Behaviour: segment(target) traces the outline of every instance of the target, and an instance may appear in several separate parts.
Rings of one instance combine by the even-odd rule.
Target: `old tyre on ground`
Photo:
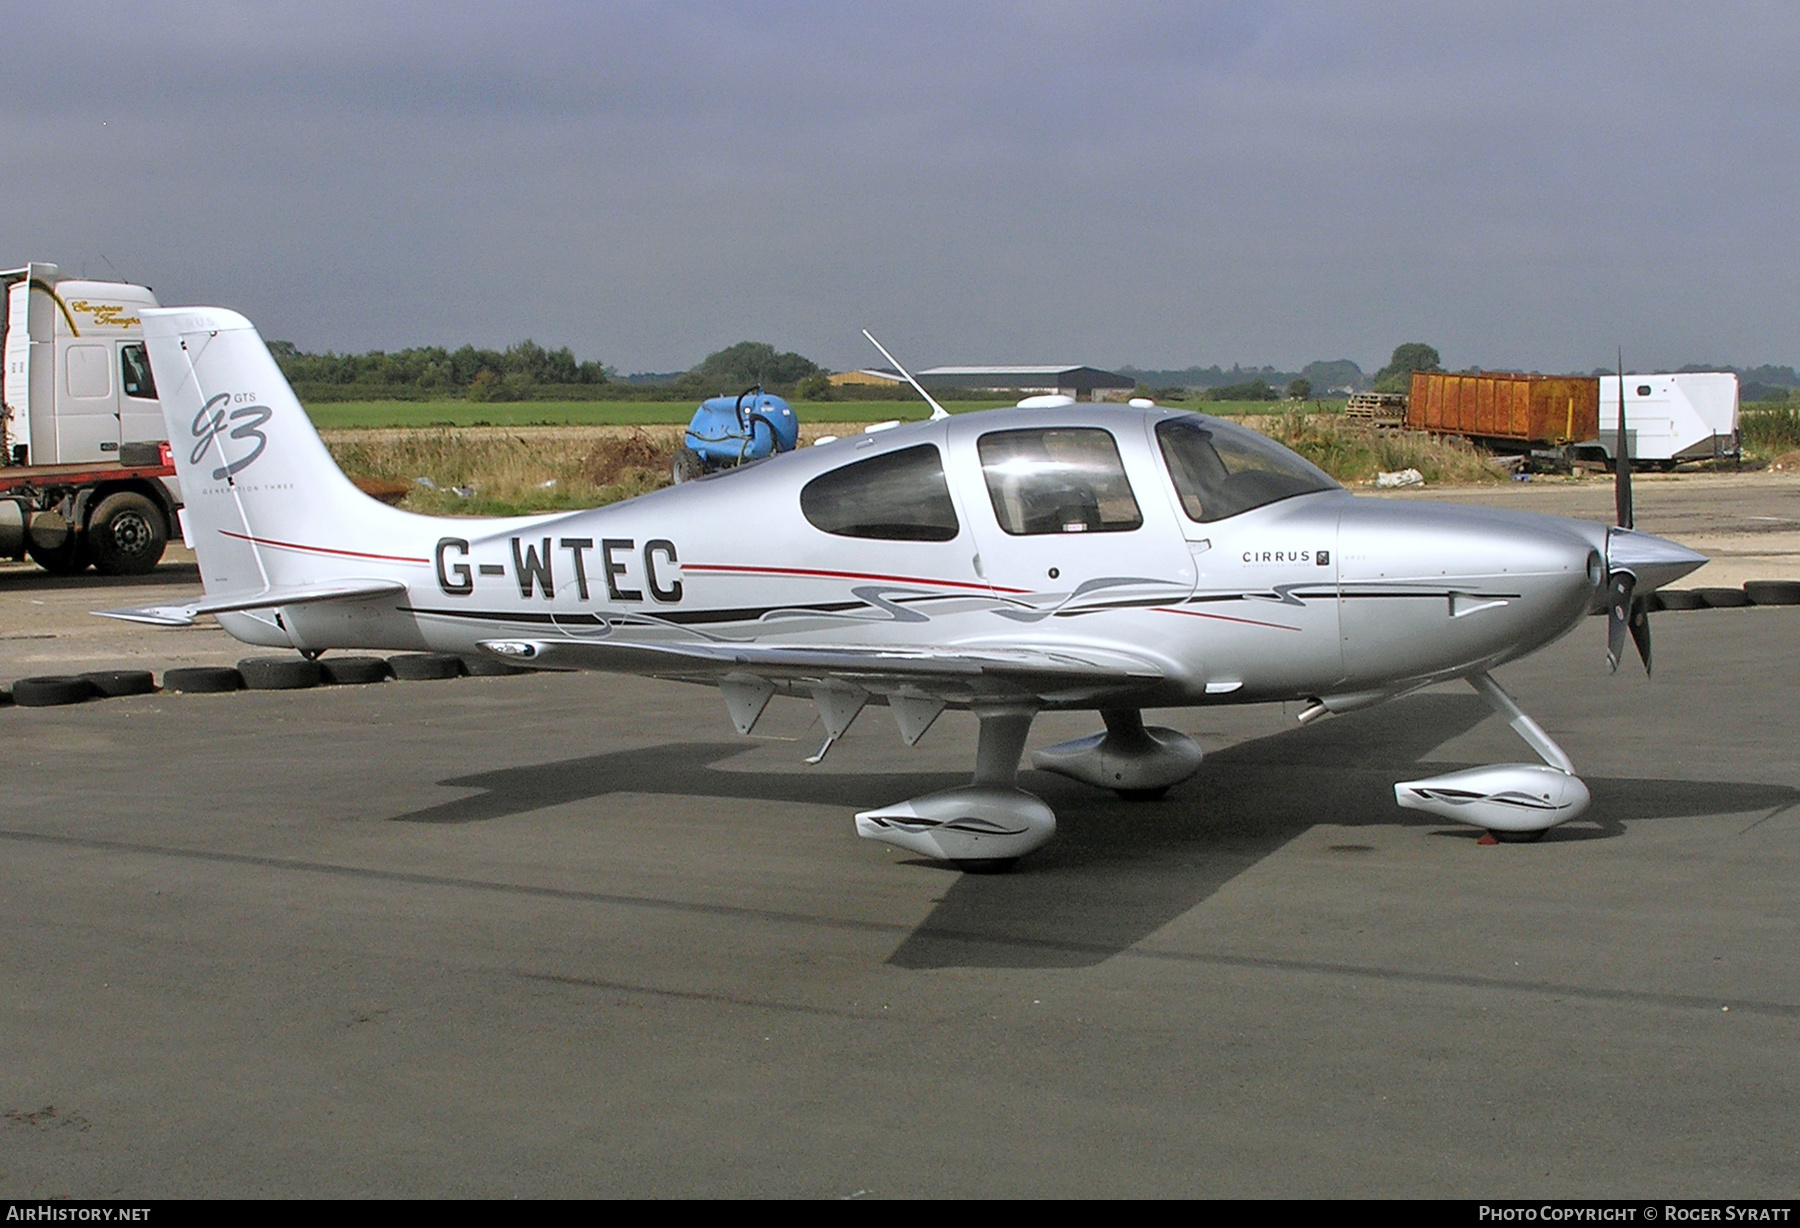
[[[389,658],[388,662],[396,679],[407,681],[448,679],[461,676],[463,669],[462,659],[453,653],[413,653],[399,655]]]
[[[120,670],[92,671],[79,675],[100,695],[106,697],[120,697],[153,693],[156,689],[154,678],[150,670]]]
[[[87,548],[97,572],[110,575],[138,575],[150,573],[160,560],[166,547],[168,526],[162,509],[145,495],[130,490],[109,495],[95,508],[87,523]]]
[[[1750,598],[1742,588],[1714,587],[1708,587],[1695,590],[1707,608],[1736,608],[1750,605]]]
[[[373,656],[348,656],[335,658],[322,658],[318,662],[323,683],[335,685],[362,685],[382,682],[391,675],[391,669],[384,658]]]
[[[319,685],[321,678],[319,662],[301,657],[271,657],[247,658],[239,661],[237,668],[246,688],[261,690],[305,689]]]
[[[1790,580],[1752,580],[1745,582],[1743,587],[1751,602],[1757,605],[1800,605],[1800,581]]]
[[[163,688],[169,691],[189,693],[222,693],[236,691],[243,688],[243,679],[238,670],[228,667],[187,667],[167,670],[163,678]]]
[[[460,658],[467,676],[478,677],[505,676],[533,672],[527,669],[493,657],[482,655],[467,655]]]
[[[13,685],[12,694],[14,703],[21,706],[42,707],[81,703],[95,695],[94,687],[85,679],[77,676],[40,676],[17,680]]]
[[[1665,590],[1658,590],[1662,609],[1672,611],[1705,609],[1705,603],[1697,590]]]

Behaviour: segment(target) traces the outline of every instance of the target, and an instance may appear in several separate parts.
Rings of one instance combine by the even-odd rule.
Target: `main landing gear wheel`
[[[999,708],[976,711],[980,722],[974,778],[971,784],[917,797],[856,815],[857,833],[979,874],[1006,871],[1022,856],[1045,843],[1055,833],[1055,815],[1042,800],[1016,787],[1017,766],[1036,710],[1029,708]]]
[[[1155,801],[1165,796],[1170,788],[1197,773],[1203,758],[1201,748],[1185,735],[1171,729],[1144,725],[1140,709],[1102,709],[1105,732],[1044,748],[1033,754],[1033,765],[1115,793],[1124,800],[1136,802]]]

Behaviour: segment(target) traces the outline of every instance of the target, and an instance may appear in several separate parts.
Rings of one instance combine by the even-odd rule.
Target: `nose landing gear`
[[[1552,827],[1580,816],[1590,804],[1590,794],[1564,751],[1532,720],[1488,673],[1470,675],[1469,682],[1543,759],[1544,764],[1502,764],[1479,767],[1395,785],[1396,802],[1402,806],[1486,829],[1495,842],[1521,843],[1538,841]]]

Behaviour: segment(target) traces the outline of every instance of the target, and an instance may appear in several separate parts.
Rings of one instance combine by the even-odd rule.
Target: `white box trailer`
[[[1634,460],[1655,463],[1671,468],[1680,461],[1735,457],[1740,453],[1738,377],[1733,373],[1683,372],[1624,376],[1627,453]],[[1616,447],[1620,378],[1614,375],[1600,377],[1599,437],[1577,446],[1580,454],[1612,461]]]
[[[0,331],[5,366],[0,388],[0,558],[31,557],[52,572],[76,572],[92,565],[109,574],[140,573],[155,567],[170,536],[178,531],[179,488],[168,452],[167,433],[143,341],[140,310],[158,305],[147,286],[64,278],[55,264],[35,263],[0,273],[5,302]]]

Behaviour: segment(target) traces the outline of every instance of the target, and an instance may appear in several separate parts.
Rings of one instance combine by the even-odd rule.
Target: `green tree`
[[[1299,377],[1290,382],[1287,387],[1287,398],[1294,401],[1305,401],[1311,397],[1313,389],[1312,382],[1304,377]]]
[[[1410,391],[1412,374],[1417,371],[1441,371],[1439,352],[1434,347],[1421,342],[1402,343],[1394,350],[1390,363],[1376,374],[1373,389],[1378,392],[1405,393]]]
[[[807,377],[824,372],[824,368],[796,353],[777,351],[767,343],[745,341],[713,353],[679,379],[678,384],[701,395],[735,393],[760,382],[766,389],[789,388]]]

